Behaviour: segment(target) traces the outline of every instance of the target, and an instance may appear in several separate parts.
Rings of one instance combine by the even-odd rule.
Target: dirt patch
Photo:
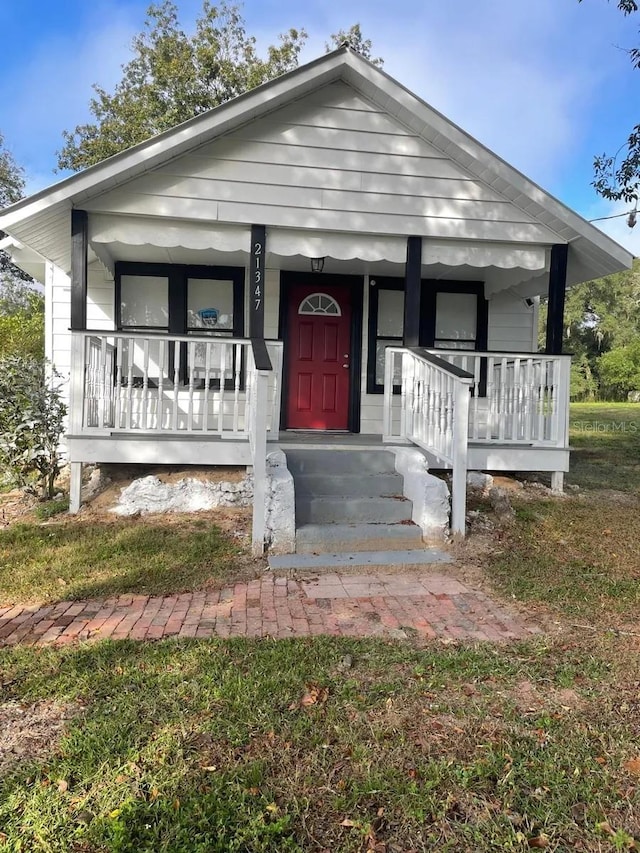
[[[29,706],[13,701],[0,704],[0,779],[18,765],[25,762],[40,761],[54,750],[57,743],[65,731],[70,721],[82,713],[83,709],[79,705],[65,704],[53,701],[42,701]]]
[[[34,520],[33,512],[38,502],[36,498],[20,489],[16,489],[11,491],[0,494],[0,529],[7,527],[11,524],[23,521],[27,522]]]
[[[527,680],[522,680],[507,694],[515,703],[519,711],[524,714],[529,713],[536,713],[544,709],[561,709],[567,711],[575,711],[583,709],[586,705],[586,701],[574,690],[570,688],[554,688],[550,687],[543,693],[531,682]]]

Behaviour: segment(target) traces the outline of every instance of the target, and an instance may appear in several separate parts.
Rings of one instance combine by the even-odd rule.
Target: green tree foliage
[[[384,62],[381,57],[374,57],[372,54],[373,45],[371,39],[365,39],[361,31],[360,23],[356,23],[347,30],[340,30],[336,33],[331,35],[329,43],[325,43],[325,47],[328,52],[347,44],[355,51],[366,58],[375,65],[379,67],[383,66]]]
[[[0,209],[18,201],[22,197],[24,190],[24,174],[22,168],[17,165],[11,153],[5,146],[4,134],[0,133]]]
[[[31,278],[13,265],[8,254],[0,250],[0,357],[12,353],[27,355],[41,360],[44,355],[44,301],[42,295],[33,288]],[[0,133],[0,207],[5,207],[19,200],[24,193],[24,174],[5,145],[3,137]],[[5,236],[0,231],[0,237]]]
[[[598,363],[602,395],[609,399],[624,400],[631,391],[640,391],[640,339],[637,339],[630,344],[612,349],[601,356]]]
[[[636,260],[632,269],[574,286],[568,291],[565,309],[565,347],[569,352],[582,353],[595,357],[616,346],[623,346],[633,341],[640,332],[640,262]]]
[[[149,6],[143,30],[132,41],[132,59],[123,66],[121,79],[111,94],[96,83],[90,107],[94,120],[63,133],[64,145],[58,153],[59,169],[81,170],[196,116],[297,67],[300,52],[308,36],[304,30],[293,28],[280,35],[277,44],[268,46],[264,55],[258,54],[256,38],[247,34],[245,21],[238,6],[224,0],[214,5],[210,0],[205,0],[193,34],[187,34],[180,28],[177,5],[170,0]],[[358,23],[334,35],[326,49],[331,50],[348,40],[355,49],[371,60],[372,41],[364,38]],[[374,63],[381,64],[382,60],[375,58]]]
[[[568,291],[565,308],[564,351],[572,354],[571,394],[574,399],[590,399],[604,395],[620,395],[613,382],[601,378],[601,360],[604,354],[612,350],[625,350],[640,338],[640,261],[636,260],[632,269],[574,286]],[[543,334],[545,319],[545,310],[541,311],[541,329]]]
[[[58,378],[55,373],[49,376],[43,360],[21,355],[10,355],[0,359],[0,464],[13,483],[24,486],[36,482],[41,496],[46,499],[53,498],[54,485],[60,466],[58,447],[63,430],[66,408],[55,385]]]
[[[614,200],[623,200],[627,202],[637,201],[640,195],[640,124],[636,124],[632,129],[627,139],[615,155],[602,154],[594,158],[594,179],[593,184],[598,194],[607,199]],[[636,0],[618,0],[617,4],[618,8],[625,15],[635,14],[640,8]],[[640,69],[640,47],[628,49],[630,60],[635,69]]]
[[[238,6],[223,1],[217,5],[205,0],[193,35],[188,35],[180,28],[177,6],[169,0],[149,6],[143,31],[135,37],[132,46],[133,58],[123,66],[122,78],[111,94],[97,84],[89,107],[96,121],[77,126],[74,131],[64,133],[65,145],[57,156],[60,169],[80,170],[195,116],[296,67],[300,51],[306,39],[304,30],[292,29],[281,35],[277,44],[268,46],[264,59],[258,53],[255,38],[247,35],[244,21]]]
[[[16,162],[12,154],[7,148],[3,134],[0,131],[0,208],[4,208],[18,201],[23,196],[25,184],[23,170]],[[0,288],[7,279],[30,280],[28,276],[12,264],[8,254],[0,250]],[[0,230],[0,239],[5,236]]]

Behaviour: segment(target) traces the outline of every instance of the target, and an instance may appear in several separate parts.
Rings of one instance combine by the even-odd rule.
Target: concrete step
[[[296,497],[296,526],[309,523],[321,524],[350,523],[380,523],[389,524],[411,520],[412,510],[411,502],[402,497],[346,497],[337,500],[335,496],[313,497]]]
[[[377,451],[367,450],[328,450],[286,450],[287,465],[295,480],[297,475],[312,474],[380,473],[387,474],[395,474],[395,456],[392,452],[384,450]]]
[[[422,532],[419,527],[412,523],[406,524],[362,524],[333,524],[329,525],[313,524],[306,524],[299,527],[296,532],[296,550],[298,554],[312,554],[380,550],[396,550],[419,549],[423,547]]]
[[[313,572],[324,571],[338,571],[342,569],[385,569],[390,567],[417,568],[438,563],[452,563],[452,557],[443,550],[436,548],[424,548],[422,549],[367,551],[362,551],[312,554],[298,554],[275,556],[269,558],[269,567],[274,571],[289,571],[293,570]]]
[[[403,496],[403,480],[402,475],[381,473],[373,474],[359,472],[346,474],[329,474],[325,473],[307,474],[295,474],[295,496],[306,497],[325,496],[330,495],[344,497]]]

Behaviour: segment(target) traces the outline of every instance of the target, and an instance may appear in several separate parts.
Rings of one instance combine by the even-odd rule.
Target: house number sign
[[[250,303],[249,334],[251,338],[264,338],[264,289],[266,246],[266,231],[265,226],[253,225],[251,231],[250,283]]]

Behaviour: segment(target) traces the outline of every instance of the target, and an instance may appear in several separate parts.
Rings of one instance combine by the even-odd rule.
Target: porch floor
[[[504,641],[522,639],[542,632],[536,625],[528,624],[506,608],[479,591],[440,571],[400,572],[389,570],[364,574],[334,573],[302,580],[270,574],[226,589],[161,597],[123,595],[106,600],[65,601],[53,605],[0,608],[0,645],[65,645],[87,640],[118,639],[154,640],[169,637],[263,637],[284,638],[323,635],[406,639],[413,637],[451,641]]]

